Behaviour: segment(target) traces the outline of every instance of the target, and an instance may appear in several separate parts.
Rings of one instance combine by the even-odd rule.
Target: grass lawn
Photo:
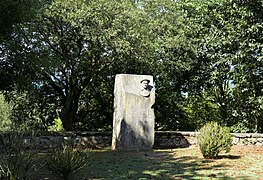
[[[196,146],[192,146],[188,148],[184,148],[164,150],[155,150],[139,152],[132,151],[130,152],[123,152],[106,150],[102,151],[94,151],[90,162],[83,170],[80,175],[81,179],[161,179],[250,179],[256,180],[263,179],[263,147],[251,147],[233,146],[230,153],[222,154],[219,158],[214,160],[210,159],[204,159]]]

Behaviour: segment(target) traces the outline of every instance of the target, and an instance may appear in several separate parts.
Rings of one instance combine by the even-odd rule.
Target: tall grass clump
[[[57,150],[51,154],[48,154],[46,160],[46,167],[57,179],[70,180],[76,178],[77,173],[86,165],[87,161],[87,157],[89,157],[89,154],[80,151],[74,150],[73,146],[64,146],[63,149]]]
[[[37,153],[35,144],[32,140],[33,138],[33,134],[21,132],[9,132],[7,133],[1,133],[0,136],[0,179],[8,179],[13,180],[13,179],[17,180],[30,179],[34,178],[34,177],[40,168],[41,165],[39,160],[36,155]]]
[[[210,159],[217,158],[219,154],[219,153],[223,151],[228,152],[231,150],[232,142],[232,137],[230,133],[230,128],[221,126],[216,122],[210,122],[206,124],[199,130],[197,137],[197,142],[204,158],[208,158]]]

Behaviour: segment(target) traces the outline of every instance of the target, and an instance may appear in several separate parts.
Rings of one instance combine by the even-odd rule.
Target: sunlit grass
[[[88,179],[92,178],[93,179],[212,179],[216,178],[223,179],[260,179],[263,175],[263,161],[262,152],[256,153],[250,152],[254,149],[243,150],[237,150],[235,147],[229,154],[222,154],[219,159],[209,160],[203,158],[198,148],[196,147],[189,148],[164,150],[156,150],[139,152],[137,151],[126,152],[112,151],[99,151],[95,152],[90,162],[82,173],[81,177]]]
[[[148,180],[152,179],[156,180],[181,179],[227,179],[261,180],[263,176],[263,147],[246,147],[234,146],[228,154],[220,154],[219,159],[204,159],[199,149],[195,145],[188,148],[184,148],[160,150],[138,151],[129,151],[125,152],[121,151],[101,150],[81,150],[86,156],[87,163],[80,172],[76,175],[76,179],[82,180],[97,179],[103,180],[114,179],[131,179]],[[53,180],[54,176],[43,166],[40,172],[36,175],[39,180]],[[38,156],[44,162],[48,154],[49,153],[39,153]]]

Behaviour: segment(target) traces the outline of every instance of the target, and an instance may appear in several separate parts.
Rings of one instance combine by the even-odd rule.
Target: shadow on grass
[[[83,171],[81,175],[82,179],[202,179],[209,179],[213,178],[226,179],[246,179],[246,177],[231,177],[227,176],[225,172],[228,168],[223,162],[217,163],[212,163],[217,160],[206,159],[200,158],[196,156],[181,156],[176,154],[176,152],[165,150],[167,151],[143,151],[139,152],[135,151],[126,152],[118,151],[107,151],[95,152],[90,162]],[[233,159],[240,158],[237,156],[222,156],[222,158],[226,158]]]
[[[241,157],[242,156],[234,155],[219,155],[217,159],[240,159]]]

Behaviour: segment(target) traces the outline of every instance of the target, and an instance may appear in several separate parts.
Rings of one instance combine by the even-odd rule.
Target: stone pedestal
[[[148,149],[152,148],[154,141],[154,110],[152,106],[155,102],[155,91],[153,85],[153,77],[149,75],[140,75],[118,74],[115,79],[114,100],[114,110],[113,125],[112,148],[114,150],[135,150]]]

